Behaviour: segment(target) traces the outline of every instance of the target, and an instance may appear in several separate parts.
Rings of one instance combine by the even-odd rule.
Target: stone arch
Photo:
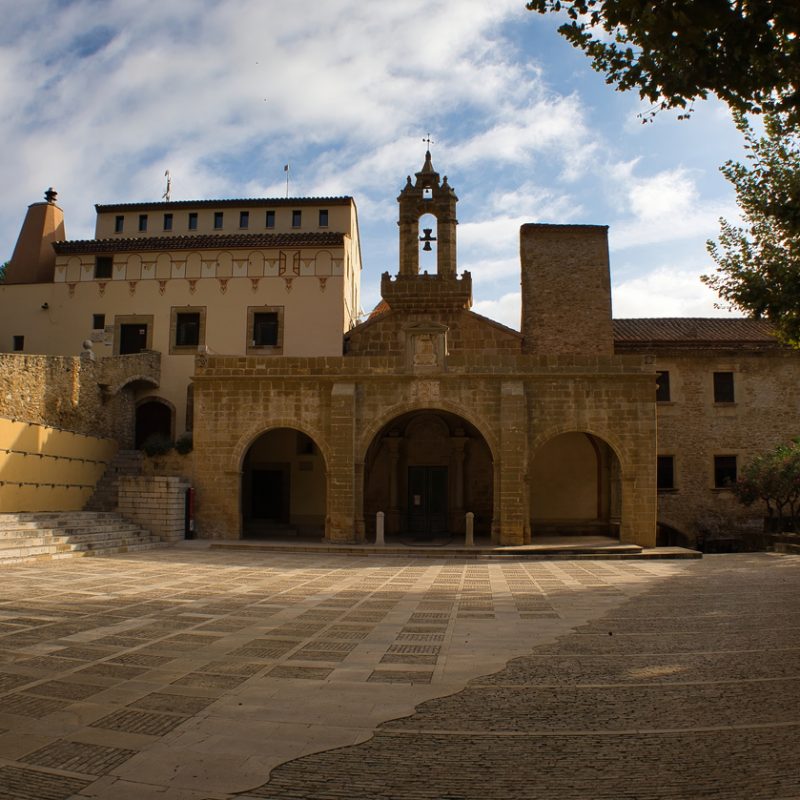
[[[175,405],[163,397],[152,395],[148,395],[137,400],[135,408],[135,432],[134,439],[136,448],[140,449],[149,436],[161,435],[171,440],[174,439],[176,412]]]
[[[619,537],[624,487],[622,461],[615,446],[602,436],[586,430],[566,426],[560,432],[536,437],[532,444],[528,469],[528,498],[530,523],[533,535],[593,534]]]
[[[464,536],[466,512],[474,513],[476,535],[490,535],[493,523],[496,473],[491,447],[482,432],[464,416],[438,407],[424,406],[393,415],[375,431],[363,458],[361,471],[357,470],[363,495],[355,502],[363,508],[364,531],[369,539],[375,534],[376,512],[384,512],[386,535],[426,540]]]
[[[326,531],[328,514],[329,474],[328,460],[318,441],[292,422],[286,425],[271,425],[250,440],[248,445],[240,457],[239,508],[242,537],[266,538],[300,534],[314,534],[321,537]]]
[[[410,412],[417,411],[438,411],[447,412],[464,419],[478,431],[486,442],[494,463],[499,452],[499,442],[487,420],[458,404],[447,400],[438,399],[433,401],[415,401],[399,403],[385,408],[379,417],[364,428],[356,447],[356,462],[363,464],[367,451],[378,432],[394,419]]]
[[[268,422],[261,421],[250,426],[239,436],[231,452],[231,458],[229,464],[229,469],[234,472],[241,472],[245,455],[247,451],[260,436],[274,429],[283,428],[293,428],[312,438],[321,451],[326,463],[330,464],[331,453],[326,439],[321,429],[299,422],[294,418],[280,417],[272,419]]]

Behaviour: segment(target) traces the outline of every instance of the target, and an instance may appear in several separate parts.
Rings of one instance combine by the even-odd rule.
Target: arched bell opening
[[[569,432],[554,437],[540,446],[533,457],[530,473],[530,501],[532,537],[552,536],[575,535],[593,535],[619,538],[621,515],[621,473],[619,459],[609,444],[597,436],[583,432]]]
[[[418,221],[419,235],[419,268],[421,273],[438,274],[438,221],[436,216],[430,213],[426,213],[421,215]]]
[[[174,423],[175,413],[174,406],[168,401],[162,398],[150,396],[137,403],[135,413],[135,426],[134,443],[136,449],[142,449],[149,440],[152,442],[157,439],[170,442],[174,437]]]
[[[327,471],[324,457],[314,440],[302,431],[291,428],[276,428],[263,433],[255,439],[246,452],[242,465],[241,505],[243,538],[278,538],[299,536],[320,537],[324,535],[327,506]]]
[[[368,448],[364,464],[364,515],[367,540],[375,538],[377,512],[384,512],[385,537],[420,542],[440,542],[444,539],[464,538],[466,529],[466,513],[474,514],[474,536],[490,536],[493,514],[493,462],[489,445],[477,428],[456,414],[437,410],[422,410],[404,414],[392,420],[379,431]]]

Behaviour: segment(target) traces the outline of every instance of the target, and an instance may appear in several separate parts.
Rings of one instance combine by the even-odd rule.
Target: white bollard
[[[474,546],[474,512],[466,512],[466,527],[465,544],[468,548]]]
[[[375,542],[376,546],[385,546],[384,531],[384,521],[385,513],[379,510],[376,515],[376,538]]]

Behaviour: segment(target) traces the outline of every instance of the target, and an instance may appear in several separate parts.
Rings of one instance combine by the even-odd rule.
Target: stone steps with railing
[[[0,514],[0,565],[72,557],[126,553],[166,546],[163,541],[138,525],[113,512],[49,512]]]

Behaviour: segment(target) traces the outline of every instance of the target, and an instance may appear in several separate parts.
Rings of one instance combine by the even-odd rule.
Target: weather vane
[[[164,174],[166,178],[166,187],[162,197],[166,202],[170,202],[171,188],[171,178],[170,171],[167,169]]]
[[[430,148],[430,144],[436,143],[430,138],[430,134],[428,131],[427,136],[427,137],[421,140],[427,144],[427,149],[429,152]]]

